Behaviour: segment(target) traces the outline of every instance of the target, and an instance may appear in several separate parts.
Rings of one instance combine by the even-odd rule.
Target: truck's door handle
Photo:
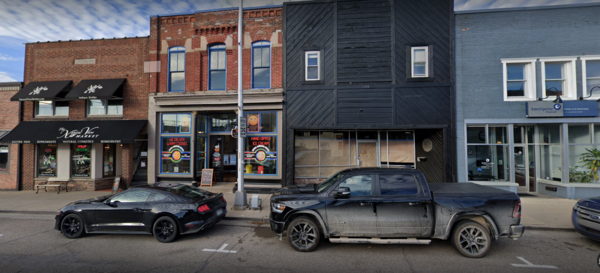
[[[409,205],[412,206],[417,206],[421,204],[420,202],[409,202]]]
[[[372,205],[372,203],[366,202],[361,202],[360,204],[361,206],[365,206]]]

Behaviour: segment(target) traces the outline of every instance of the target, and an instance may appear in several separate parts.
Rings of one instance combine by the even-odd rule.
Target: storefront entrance
[[[377,147],[379,142],[376,140],[358,140],[357,143],[357,147],[358,155],[356,164],[360,167],[377,167],[379,162],[381,161],[380,158]]]
[[[223,135],[209,135],[210,143],[209,147],[210,161],[210,168],[214,169],[214,174],[217,181],[230,182],[235,182],[237,175],[236,164],[237,140],[231,136]]]
[[[519,146],[515,145],[514,150],[514,162],[515,180],[518,185],[518,192],[535,192],[535,145]]]

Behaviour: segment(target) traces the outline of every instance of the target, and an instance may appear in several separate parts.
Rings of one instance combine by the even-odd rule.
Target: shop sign
[[[48,87],[46,86],[38,86],[29,93],[29,96],[39,95],[41,92],[42,91],[47,91],[48,89]]]
[[[566,101],[562,103],[546,102],[526,102],[526,117],[594,117],[598,116],[598,105],[596,101]]]
[[[268,160],[277,160],[277,152],[271,150],[267,147],[270,143],[272,137],[252,137],[250,144],[252,148],[251,152],[246,151],[244,160],[254,160],[258,163],[264,163]]]
[[[98,126],[95,127],[84,127],[80,130],[68,130],[63,127],[59,128],[58,130],[60,135],[56,138],[58,139],[62,139],[60,138],[69,139],[73,138],[80,139],[91,139],[98,138],[98,136],[100,136],[93,131],[99,128]]]
[[[165,145],[167,146],[162,148],[168,148],[168,150],[163,152],[163,157],[167,157],[169,159],[174,163],[178,163],[184,160],[190,160],[190,152],[186,151],[189,146],[189,138],[169,138]]]

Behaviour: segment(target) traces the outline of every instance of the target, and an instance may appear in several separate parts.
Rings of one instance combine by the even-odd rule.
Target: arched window
[[[185,48],[180,46],[169,48],[169,65],[168,72],[169,70],[168,89],[169,92],[185,92]]]
[[[260,41],[252,44],[252,88],[270,88],[270,42],[264,41]]]
[[[226,55],[225,48],[226,48],[224,44],[217,44],[209,47],[209,83],[208,90],[226,90]]]

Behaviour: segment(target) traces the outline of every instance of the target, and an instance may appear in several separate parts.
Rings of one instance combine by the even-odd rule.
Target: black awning
[[[52,100],[56,100],[63,99],[67,93],[68,93],[72,83],[72,81],[62,81],[40,82],[32,82],[28,84],[23,88],[15,95],[9,100],[13,101],[33,101]]]
[[[133,143],[135,138],[146,124],[146,120],[112,120],[110,121],[38,121],[22,122],[17,125],[9,134],[2,138],[2,142],[18,144],[37,143]]]
[[[107,99],[122,98],[123,94],[123,84],[126,79],[100,79],[96,80],[83,80],[70,92],[66,96],[66,100],[76,100],[99,99]]]

